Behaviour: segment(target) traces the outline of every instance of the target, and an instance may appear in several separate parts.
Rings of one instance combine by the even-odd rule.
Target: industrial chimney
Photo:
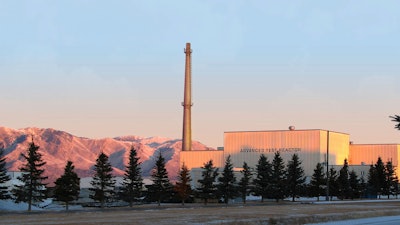
[[[184,94],[184,100],[182,104],[183,108],[184,108],[183,123],[183,128],[182,147],[182,151],[190,151],[191,149],[192,142],[191,137],[191,108],[192,104],[191,97],[191,55],[192,51],[190,45],[190,43],[186,43],[186,47],[184,50],[185,55],[186,53],[185,69],[185,73]]]

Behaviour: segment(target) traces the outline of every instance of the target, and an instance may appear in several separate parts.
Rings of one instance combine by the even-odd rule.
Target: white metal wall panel
[[[261,154],[266,155],[271,162],[276,151],[279,151],[282,157],[285,162],[289,161],[294,153],[298,154],[303,163],[302,164],[306,174],[308,177],[312,174],[315,167],[318,162],[323,162],[326,154],[326,139],[324,147],[321,147],[321,132],[325,132],[327,131],[315,130],[294,130],[290,131],[264,131],[242,132],[225,132],[224,137],[224,151],[225,159],[229,154],[231,156],[234,167],[242,167],[243,162],[247,162],[251,167],[255,167]],[[338,150],[332,150],[332,154],[343,150],[347,158],[348,148],[341,148],[347,143],[348,146],[348,135],[334,132],[330,132],[331,147]],[[344,142],[339,144],[335,141]],[[337,159],[333,155],[332,159]]]
[[[359,179],[363,178],[365,182],[367,182],[369,170],[370,169],[370,165],[349,165],[349,168],[348,168],[350,172],[353,171],[355,172]],[[330,166],[331,169],[331,167],[333,168],[337,171],[339,172],[343,167],[343,163],[342,165],[338,165]]]
[[[255,168],[261,154],[267,155],[269,161],[272,161],[275,152],[279,151],[286,164],[289,161],[294,153],[298,154],[301,160],[306,176],[311,176],[315,167],[318,162],[324,163],[326,159],[328,130],[290,130],[285,131],[259,131],[237,132],[224,132],[224,150],[211,150],[201,151],[197,150],[189,151],[182,151],[180,155],[180,164],[185,163],[189,169],[202,167],[207,162],[212,159],[216,167],[222,168],[228,155],[230,155],[235,168],[242,168],[243,162],[247,162],[250,167]],[[343,165],[344,159],[348,159],[349,165],[375,164],[379,155],[385,163],[390,159],[396,167],[396,173],[400,175],[399,161],[400,153],[399,155],[400,145],[395,144],[369,145],[349,145],[349,135],[347,134],[329,131],[329,165],[335,165],[339,166]]]

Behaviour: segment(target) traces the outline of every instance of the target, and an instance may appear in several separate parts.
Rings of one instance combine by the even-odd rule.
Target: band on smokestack
[[[182,147],[182,151],[190,151],[191,149],[192,144],[191,133],[191,108],[192,104],[191,95],[191,55],[192,51],[190,45],[190,43],[186,43],[186,47],[184,50],[185,55],[186,53],[185,66],[185,73],[184,94],[184,101],[182,104],[184,108],[183,123],[183,128]]]

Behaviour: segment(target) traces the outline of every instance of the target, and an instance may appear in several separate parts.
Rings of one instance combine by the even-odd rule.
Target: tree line
[[[271,163],[265,155],[261,155],[255,168],[250,168],[244,161],[239,182],[234,171],[230,156],[226,159],[224,167],[220,174],[218,168],[214,167],[212,160],[206,162],[202,168],[201,179],[197,180],[199,184],[197,188],[192,188],[190,172],[184,163],[180,169],[176,183],[173,186],[168,177],[168,173],[165,167],[165,160],[160,152],[151,174],[152,184],[145,187],[141,173],[139,158],[133,145],[129,153],[129,161],[124,173],[122,187],[117,190],[115,186],[115,178],[112,174],[112,167],[106,154],[101,152],[96,160],[90,191],[90,198],[100,203],[100,207],[104,207],[107,202],[118,200],[123,200],[131,206],[135,203],[146,201],[156,201],[159,205],[164,201],[178,200],[183,204],[190,199],[197,198],[203,199],[205,205],[210,200],[220,200],[227,204],[232,199],[240,197],[246,204],[246,197],[250,195],[260,196],[262,201],[266,199],[273,199],[278,201],[290,196],[293,202],[296,197],[302,196],[315,197],[325,196],[331,199],[335,196],[341,199],[351,199],[372,196],[399,195],[398,178],[391,160],[385,163],[378,157],[377,162],[370,166],[366,182],[364,176],[358,177],[354,170],[350,171],[347,160],[345,160],[342,168],[337,172],[332,166],[326,175],[322,163],[317,163],[310,181],[306,184],[306,180],[300,159],[297,154],[293,154],[286,166],[278,151],[275,155]],[[25,162],[19,169],[23,173],[18,178],[20,184],[15,184],[11,192],[4,184],[11,179],[7,172],[4,154],[4,147],[0,142],[0,199],[12,199],[16,202],[27,202],[29,212],[33,204],[43,201],[48,196],[43,167],[46,163],[38,151],[39,146],[35,144],[32,138],[26,153],[20,154]],[[57,200],[65,203],[67,209],[70,202],[78,199],[80,191],[80,179],[74,170],[73,162],[67,161],[63,174],[55,182],[53,197]],[[395,128],[400,130],[400,116],[396,115],[390,117],[396,124]]]
[[[395,168],[390,160],[385,165],[380,157],[375,164],[370,166],[367,182],[363,176],[358,177],[354,170],[350,170],[346,159],[342,168],[338,172],[331,166],[327,177],[324,171],[324,167],[321,163],[317,163],[309,182],[305,183],[306,179],[298,155],[293,153],[291,160],[285,165],[278,151],[274,156],[271,163],[265,155],[261,155],[253,171],[245,162],[241,171],[241,179],[237,183],[233,172],[229,156],[225,163],[224,169],[217,181],[218,168],[212,167],[212,159],[203,166],[202,178],[199,181],[198,196],[203,199],[205,204],[212,198],[221,198],[226,203],[230,200],[240,196],[245,204],[246,202],[246,196],[252,195],[261,197],[262,202],[266,199],[273,199],[277,201],[290,197],[294,202],[296,197],[317,197],[318,202],[321,196],[329,197],[332,201],[333,197],[340,199],[349,199],[373,197],[380,197],[382,195],[398,195],[399,191],[398,186],[398,179],[395,173]]]
[[[94,174],[90,183],[91,185],[89,197],[95,201],[100,203],[100,207],[104,207],[106,203],[118,200],[126,201],[131,207],[136,202],[142,202],[144,198],[157,201],[159,205],[166,197],[170,198],[173,191],[183,199],[187,198],[189,192],[185,193],[188,189],[190,179],[189,172],[186,167],[182,167],[181,174],[182,182],[176,182],[175,186],[169,181],[168,174],[165,165],[165,160],[161,153],[157,158],[151,175],[153,184],[146,187],[147,191],[145,191],[139,159],[136,149],[132,146],[129,153],[128,165],[126,166],[121,188],[115,188],[116,180],[112,173],[113,170],[108,157],[104,152],[100,153],[93,168]],[[53,197],[55,200],[64,202],[67,210],[70,202],[78,199],[80,192],[80,179],[74,170],[75,168],[72,161],[67,161],[64,172],[55,182],[55,186],[50,196],[45,180],[49,177],[44,176],[45,171],[43,168],[46,163],[42,158],[42,154],[39,151],[39,146],[35,144],[32,138],[26,153],[22,153],[21,156],[25,162],[20,168],[21,176],[17,177],[19,183],[14,185],[10,192],[4,184],[11,180],[6,168],[6,159],[4,156],[4,147],[0,142],[0,199],[13,199],[16,203],[25,202],[28,204],[28,211],[31,211],[33,205],[37,204],[49,197]]]

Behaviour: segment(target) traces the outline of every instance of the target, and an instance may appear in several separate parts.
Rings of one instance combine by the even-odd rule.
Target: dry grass
[[[132,208],[104,209],[105,210],[92,209],[83,211],[63,212],[45,212],[23,213],[4,213],[0,214],[0,224],[66,224],[70,225],[85,224],[141,224],[145,225],[150,224],[189,224],[193,225],[208,224],[216,225],[269,224],[303,224],[307,223],[329,221],[341,219],[349,219],[388,215],[400,215],[400,202],[388,202],[356,203],[323,205],[315,204],[281,203],[252,204],[247,206],[233,205],[226,207],[219,204],[211,204],[206,207],[200,204],[189,204],[184,207],[176,205],[166,205],[159,207],[152,205],[137,206]]]

